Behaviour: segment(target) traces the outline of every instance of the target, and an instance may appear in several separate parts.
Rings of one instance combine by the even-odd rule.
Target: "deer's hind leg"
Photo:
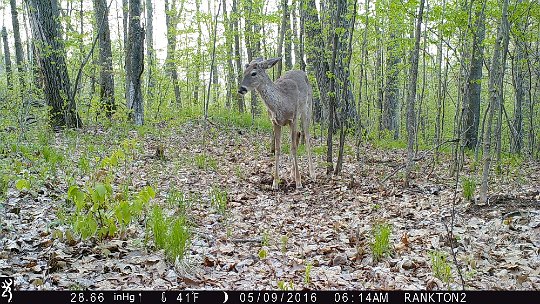
[[[273,125],[274,130],[275,150],[275,160],[274,175],[273,184],[272,188],[275,190],[279,189],[279,160],[281,148],[280,146],[281,144],[281,126],[275,123]]]
[[[311,107],[307,104],[306,104],[301,114],[301,123],[305,137],[305,147],[307,152],[308,160],[308,165],[310,177],[311,177],[314,181],[316,177],[314,168],[312,160],[311,150],[310,135],[309,130],[311,115]],[[308,97],[308,102],[311,102],[311,97]]]
[[[291,135],[291,149],[292,163],[293,167],[292,169],[297,189],[302,187],[301,177],[299,172],[298,165],[297,149],[298,145],[297,126],[297,120],[295,119],[290,123]]]

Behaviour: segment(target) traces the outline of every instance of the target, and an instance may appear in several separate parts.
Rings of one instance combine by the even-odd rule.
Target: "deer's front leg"
[[[275,151],[275,163],[274,172],[273,189],[276,190],[279,188],[279,159],[281,148],[280,146],[281,142],[281,126],[277,124],[273,124],[274,129]]]

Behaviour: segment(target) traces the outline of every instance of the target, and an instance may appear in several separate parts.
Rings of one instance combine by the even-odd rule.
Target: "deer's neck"
[[[269,78],[257,88],[257,90],[261,96],[261,97],[270,111],[274,113],[278,112],[280,105],[280,93],[278,89],[274,83]]]

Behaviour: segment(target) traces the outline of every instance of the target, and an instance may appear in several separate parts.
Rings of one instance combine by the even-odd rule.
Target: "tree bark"
[[[240,40],[239,16],[240,12],[237,4],[237,0],[232,0],[232,8],[231,13],[232,25],[234,36],[234,53],[236,65],[237,80],[238,88],[240,87],[242,81],[243,75],[242,70],[243,68],[241,59]],[[240,94],[236,94],[237,98],[237,107],[239,112],[242,113],[245,111],[245,106],[243,97]]]
[[[147,76],[147,101],[149,106],[152,100],[153,101],[155,81],[154,77],[155,55],[154,45],[153,30],[153,5],[152,0],[146,0],[146,6],[145,4],[146,12],[146,36]]]
[[[140,24],[140,12],[141,0],[129,0],[129,29],[128,33],[129,55],[129,71],[128,98],[127,103],[128,107],[131,111],[130,115],[132,120],[135,125],[140,126],[144,124],[144,111],[142,94],[141,89],[141,77],[144,65],[144,30]]]
[[[478,133],[480,113],[481,91],[482,72],[484,57],[483,55],[484,49],[483,43],[485,35],[485,20],[484,11],[486,1],[483,1],[483,3],[479,3],[476,13],[476,31],[473,38],[471,62],[467,80],[466,81],[466,89],[464,98],[463,125],[463,144],[469,149],[475,149],[478,139]]]
[[[71,91],[70,83],[65,58],[65,51],[63,41],[60,36],[59,11],[59,6],[57,0],[29,0],[29,8],[30,22],[37,52],[39,65],[44,79],[44,89],[45,97],[50,108],[49,112],[50,118],[50,122],[53,127],[61,127],[66,126],[72,128],[81,127],[82,123],[76,110],[76,106]]]
[[[419,53],[420,45],[421,28],[423,16],[425,0],[421,0],[417,20],[415,32],[415,41],[414,48],[411,53],[408,90],[407,101],[407,137],[408,141],[407,152],[407,161],[405,171],[405,183],[408,187],[414,156],[414,148],[416,136],[415,134],[416,128],[415,109],[416,93],[417,85]]]
[[[316,5],[315,0],[302,0],[302,13],[305,17],[305,47],[307,64],[311,73],[315,75],[319,92],[320,102],[314,101],[314,120],[324,115],[315,115],[322,112],[322,104],[329,105],[330,80],[328,78],[328,73],[330,70],[330,66],[326,55],[325,46],[326,45],[322,30],[322,27]]]
[[[172,0],[172,5],[169,5],[169,0],[165,0],[165,4],[167,35],[167,49],[166,68],[170,75],[173,85],[175,96],[176,104],[180,107],[182,106],[180,89],[178,81],[178,74],[176,66],[176,59],[177,29],[178,17],[182,11],[183,7],[183,1],[179,12],[176,11],[176,0]]]
[[[21,92],[24,92],[25,86],[24,73],[25,69],[24,64],[24,54],[20,34],[19,24],[18,17],[18,13],[15,0],[10,0],[10,4],[12,21],[14,39],[16,60],[19,81],[21,88]]]
[[[288,0],[281,0],[280,6],[282,11],[282,15],[281,22],[279,29],[279,35],[277,43],[276,57],[283,57],[283,47],[285,39],[287,26],[288,10]],[[283,69],[283,60],[279,60],[276,65],[276,79],[281,77]]]
[[[13,88],[12,77],[12,67],[10,51],[8,42],[7,31],[4,25],[2,28],[2,35],[4,54],[5,64],[7,83],[8,90],[10,90]]]
[[[391,132],[394,139],[398,139],[399,135],[398,115],[399,83],[399,73],[398,66],[401,61],[398,42],[395,32],[390,32],[390,40],[387,47],[386,78],[385,91],[383,103],[382,124],[383,129]]]
[[[108,18],[109,10],[106,0],[94,0],[95,18],[96,25],[98,29],[99,54],[100,76],[99,82],[100,88],[100,99],[104,110],[108,118],[111,118],[116,108],[114,94],[114,80],[112,62],[112,53],[110,31]]]
[[[227,54],[226,58],[227,62],[226,70],[227,70],[226,100],[226,106],[229,110],[231,107],[232,97],[235,91],[234,86],[235,81],[233,58],[233,31],[232,16],[233,12],[231,12],[231,17],[228,16],[226,0],[222,0],[223,10],[223,23],[225,31],[225,45]]]
[[[491,166],[491,150],[492,132],[493,120],[495,112],[499,110],[499,98],[502,93],[504,72],[505,68],[502,64],[501,55],[501,46],[504,42],[508,18],[508,0],[503,0],[502,17],[497,29],[497,33],[490,70],[490,75],[488,87],[490,97],[489,110],[487,114],[486,128],[483,140],[483,170],[482,181],[480,191],[480,198],[479,202],[482,204],[486,204],[488,199],[487,195],[489,174]]]
[[[339,0],[336,13],[338,27],[334,30],[343,29],[345,31],[340,31],[338,40],[339,48],[338,46],[339,57],[338,55],[339,68],[333,71],[338,80],[338,88],[336,91],[340,99],[339,106],[339,119],[340,135],[338,155],[334,174],[338,175],[341,173],[343,161],[346,129],[348,128],[352,105],[354,104],[353,97],[350,87],[350,65],[352,54],[352,43],[356,20],[357,0],[355,0],[352,10],[353,18],[346,18],[350,13],[347,0]]]

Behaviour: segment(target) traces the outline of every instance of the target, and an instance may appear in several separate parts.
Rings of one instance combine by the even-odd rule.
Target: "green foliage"
[[[187,210],[190,206],[191,205],[191,201],[189,197],[184,193],[180,191],[173,188],[169,190],[166,200],[169,206],[176,207],[178,208],[180,214],[185,214]]]
[[[152,213],[150,221],[150,227],[153,234],[154,243],[157,249],[165,249],[165,253],[170,262],[175,262],[178,258],[179,260],[184,257],[190,242],[192,233],[185,214],[177,216],[165,216],[162,209],[156,205],[152,208]]]
[[[8,176],[4,174],[0,174],[0,198],[3,198],[6,193],[7,193],[9,182],[9,178]]]
[[[451,273],[451,267],[448,261],[445,253],[440,251],[431,251],[429,254],[431,262],[431,266],[434,276],[442,281],[448,285],[454,280]]]
[[[281,238],[281,249],[282,253],[286,253],[287,252],[287,248],[288,242],[289,239],[287,235],[283,235]]]
[[[209,156],[205,153],[201,154],[199,154],[195,156],[195,163],[197,168],[204,170],[211,169],[215,171],[216,171],[218,167],[217,165],[217,161],[210,156]]]
[[[258,255],[261,260],[266,258],[267,256],[267,250],[263,248],[261,248],[258,253]]]
[[[16,189],[20,191],[25,190],[31,189],[30,188],[30,182],[28,180],[24,179],[20,179],[16,181],[15,184]]]
[[[283,291],[294,290],[294,284],[291,282],[287,282],[279,280],[277,284],[278,289]]]
[[[226,189],[223,189],[219,187],[213,187],[210,194],[210,200],[211,204],[215,209],[216,207],[217,212],[222,215],[226,215],[225,214],[227,210],[228,198],[228,194]]]
[[[310,284],[311,280],[311,274],[312,264],[309,262],[308,262],[305,267],[305,271],[304,280],[305,284]]]
[[[463,197],[468,200],[471,201],[474,197],[474,196],[476,189],[476,183],[473,177],[466,177],[462,179]]]
[[[100,239],[108,237],[114,237],[119,229],[123,231],[134,219],[140,217],[144,208],[155,195],[154,190],[149,186],[143,187],[129,202],[122,197],[113,195],[113,189],[111,184],[105,183],[94,183],[93,185],[82,188],[75,185],[70,186],[67,193],[67,197],[75,206],[75,212],[72,219],[73,229],[80,234],[82,239],[86,239],[90,237],[96,236]]]
[[[391,225],[384,223],[380,223],[374,225],[372,229],[372,237],[373,239],[371,244],[371,248],[374,261],[379,261],[383,258],[391,253],[390,237],[391,233]]]

